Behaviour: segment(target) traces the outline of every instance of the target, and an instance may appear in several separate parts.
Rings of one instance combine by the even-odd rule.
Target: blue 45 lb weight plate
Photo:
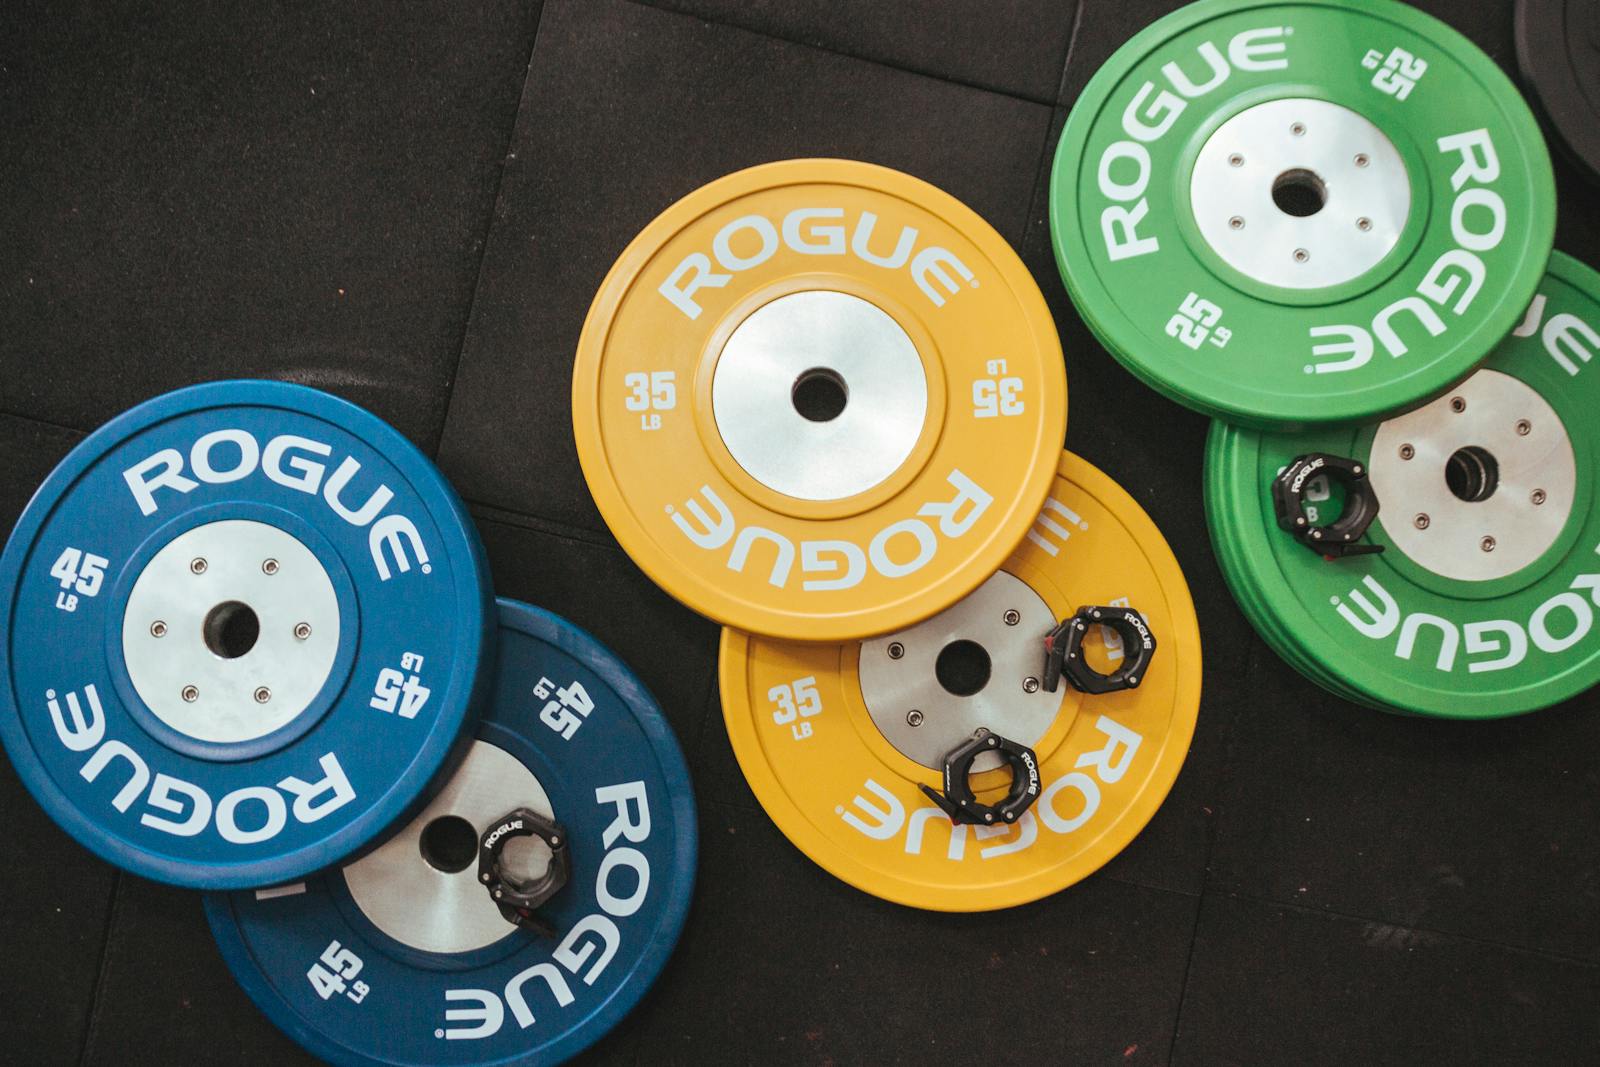
[[[0,560],[5,632],[0,650],[0,737],[29,790],[67,832],[107,860],[149,878],[206,889],[257,886],[294,878],[347,858],[415,807],[428,784],[459,754],[493,646],[486,569],[474,527],[444,478],[405,438],[373,415],[331,395],[285,383],[235,381],[190,387],[139,405],[91,434],[49,476],[20,519]]]
[[[311,1052],[339,1065],[554,1064],[596,1042],[638,1002],[663,967],[681,931],[692,893],[697,847],[696,813],[683,756],[655,701],[619,659],[585,633],[545,611],[501,599],[497,679],[476,740],[453,777],[410,824],[362,859],[304,882],[268,890],[207,895],[206,910],[222,953],[246,992],[273,1020]],[[502,909],[489,888],[519,886],[532,891],[526,909]],[[564,883],[549,877],[559,849]]]

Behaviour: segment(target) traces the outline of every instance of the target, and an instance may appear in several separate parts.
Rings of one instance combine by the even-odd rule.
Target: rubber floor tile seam
[[[122,886],[125,876],[120,870],[113,874],[109,905],[106,915],[101,945],[100,962],[90,1005],[88,1025],[85,1029],[83,1040],[78,1059],[80,1065],[87,1065],[98,1032],[103,1004],[102,995],[111,971],[112,949],[112,940],[117,920],[122,910]]]
[[[489,199],[487,217],[479,243],[477,264],[474,270],[474,279],[468,295],[466,313],[462,318],[459,339],[455,349],[455,358],[449,370],[443,401],[444,414],[426,451],[430,458],[437,461],[445,430],[449,420],[455,385],[468,342],[474,307],[479,291],[484,263],[489,247],[489,237],[499,213],[501,192],[507,165],[515,159],[512,150],[538,40],[539,28],[543,20],[545,3],[541,0],[523,67],[523,78],[518,90],[516,108],[507,129],[493,194]]]
[[[1398,924],[1382,918],[1252,894],[1227,891],[1207,891],[1204,897],[1240,901],[1270,907],[1288,909],[1308,916],[1321,916],[1365,924],[1375,930],[1392,931],[1469,944],[1575,965],[1582,968],[1600,970],[1600,949],[1594,957],[1558,953],[1517,944],[1424,926]]]
[[[812,40],[806,40],[759,28],[743,23],[682,10],[654,0],[627,0],[627,2],[677,15],[706,24],[737,29],[788,44],[798,45],[830,54],[871,63],[905,73],[926,77],[952,85],[1009,97],[1021,101],[1052,106],[1055,101],[1051,98],[1006,89],[971,79],[964,79],[914,65],[880,58],[858,51],[849,51]],[[1061,68],[1063,78],[1070,53],[1070,36],[1068,49]],[[1075,9],[1074,34],[1082,7],[1080,2]]]

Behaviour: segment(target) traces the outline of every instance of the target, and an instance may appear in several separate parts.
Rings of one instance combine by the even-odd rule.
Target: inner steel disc
[[[1039,680],[1044,663],[1044,638],[1057,624],[1046,602],[1019,579],[1001,570],[959,603],[907,630],[861,643],[859,674],[863,698],[872,720],[898,751],[925,767],[942,770],[946,756],[981,726],[1030,748],[1038,743],[1055,719],[1065,693],[1024,689],[1025,679]],[[969,696],[955,696],[937,679],[936,666],[940,653],[956,641],[971,641],[987,651],[991,667],[987,683]],[[1001,766],[999,756],[985,752],[973,764],[974,771]],[[1008,610],[1018,613],[1015,625],[1006,623]]]
[[[908,459],[922,432],[928,409],[928,385],[922,362],[909,335],[891,316],[867,300],[838,291],[810,290],[781,296],[761,306],[734,329],[717,360],[712,381],[713,416],[726,447],[742,468],[765,487],[797,499],[823,501],[843,499],[867,491],[891,476]],[[797,382],[816,371],[829,372],[844,384],[844,409],[832,418],[814,422],[800,413],[794,400]]]
[[[1221,124],[1201,148],[1191,175],[1190,200],[1196,224],[1207,243],[1226,263],[1255,281],[1291,289],[1320,289],[1357,278],[1374,267],[1395,247],[1408,218],[1412,196],[1404,161],[1390,139],[1361,114],[1325,100],[1283,97],[1250,107]],[[1285,184],[1320,188],[1321,206],[1301,216],[1282,209],[1274,197],[1275,187]]]
[[[341,628],[338,601],[329,576],[313,552],[292,535],[270,524],[249,520],[223,520],[197,526],[177,536],[153,556],[133,584],[122,622],[122,650],[128,674],[139,696],[157,718],[180,733],[205,742],[238,743],[265,736],[288,724],[309,706],[328,679],[338,651]],[[227,657],[207,644],[207,621],[215,609],[230,602],[252,611],[260,629],[247,651]]]
[[[387,935],[415,949],[441,953],[464,953],[493,943],[515,931],[478,880],[476,860],[460,871],[445,872],[424,859],[421,840],[425,828],[440,817],[455,816],[468,821],[480,837],[493,822],[516,807],[527,807],[547,817],[554,817],[548,796],[536,777],[522,762],[494,744],[476,740],[454,776],[421,814],[381,847],[342,869],[349,892],[363,914]],[[535,837],[510,838],[502,853],[503,865],[522,879],[537,878],[548,861],[548,848]]]
[[[1449,579],[1483,582],[1513,574],[1535,561],[1556,541],[1572,510],[1576,485],[1575,456],[1566,428],[1550,404],[1532,387],[1500,371],[1483,369],[1432,403],[1381,424],[1372,443],[1369,478],[1381,504],[1380,522],[1397,547],[1418,564]],[[1497,470],[1493,490],[1480,500],[1461,500],[1446,481],[1446,472],[1457,453],[1491,456]]]

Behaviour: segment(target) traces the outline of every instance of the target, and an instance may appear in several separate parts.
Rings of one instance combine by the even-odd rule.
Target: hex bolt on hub
[[[924,715],[919,709],[912,709],[907,713],[906,720],[909,725],[913,727],[919,727],[924,721]]]
[[[295,626],[293,632],[295,637],[299,640],[306,640],[310,636],[312,631],[310,625],[302,621]]]
[[[150,632],[153,637],[157,638],[161,638],[165,636],[167,632],[167,624],[161,620],[155,620],[150,627]]]
[[[207,561],[203,558],[198,557],[191,560],[189,567],[192,574],[199,575],[204,574],[207,569]]]
[[[1430,524],[1430,517],[1424,513],[1418,513],[1414,519],[1414,524],[1418,530],[1424,530],[1428,528]]]
[[[1409,461],[1414,458],[1415,452],[1414,446],[1408,443],[1401,445],[1399,452],[1400,459]]]
[[[888,656],[892,659],[898,660],[904,656],[905,652],[904,645],[898,642],[893,642],[888,646],[887,651]]]
[[[277,559],[269,558],[262,562],[262,572],[270,576],[278,573],[280,565]]]
[[[1039,680],[1035,677],[1029,676],[1023,679],[1022,686],[1024,692],[1031,694],[1037,692],[1039,688]]]
[[[1003,620],[1006,626],[1015,626],[1019,624],[1021,616],[1017,610],[1013,609],[1007,609],[1003,615]]]
[[[199,695],[198,690],[195,686],[190,685],[183,688],[181,695],[183,700],[191,703],[197,700]]]
[[[254,693],[254,698],[257,703],[265,704],[271,700],[271,692],[269,688],[263,686],[256,689]]]
[[[1527,436],[1531,431],[1531,422],[1526,419],[1521,419],[1517,421],[1515,429],[1519,436]]]

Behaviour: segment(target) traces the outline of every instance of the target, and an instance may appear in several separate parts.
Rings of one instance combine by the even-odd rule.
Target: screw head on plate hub
[[[145,402],[90,434],[49,476],[17,524],[0,561],[0,593],[10,625],[0,646],[0,738],[31,793],[72,836],[107,860],[149,878],[196,887],[255,886],[302,875],[351,855],[413,808],[428,782],[458,754],[483,669],[492,659],[487,571],[474,527],[442,475],[406,439],[374,416],[326,393],[285,383],[237,381],[191,387]]]
[[[1573,696],[1600,680],[1600,646],[1593,623],[1600,600],[1600,512],[1594,507],[1600,448],[1593,412],[1600,407],[1600,384],[1590,360],[1600,349],[1600,275],[1558,252],[1522,322],[1481,369],[1425,405],[1375,424],[1269,435],[1215,424],[1206,452],[1206,506],[1213,544],[1235,596],[1270,645],[1305,674],[1342,696],[1384,709],[1460,718],[1488,718],[1531,711]],[[1366,534],[1383,553],[1328,561],[1306,551],[1276,523],[1270,487],[1283,467],[1306,452],[1330,452],[1366,465],[1375,499],[1397,505],[1381,512]],[[1335,515],[1345,506],[1339,487],[1311,481],[1306,497]]]
[[[1051,180],[1051,224],[1058,266],[1080,314],[1110,352],[1144,381],[1181,403],[1235,423],[1266,427],[1366,419],[1410,405],[1467,374],[1511,330],[1543,272],[1553,242],[1555,194],[1548,153],[1527,105],[1492,60],[1444,23],[1394,1],[1274,3],[1266,0],[1200,0],[1163,18],[1134,37],[1095,75],[1072,110],[1057,149]]]
[[[409,825],[353,863],[294,884],[261,891],[206,895],[206,913],[223,955],[241,985],[263,1011],[314,1055],[344,1065],[561,1063],[599,1040],[640,1000],[664,966],[684,925],[693,886],[697,844],[696,811],[682,754],[653,697],[611,652],[567,622],[529,605],[501,599],[498,665],[488,706],[467,754],[450,780]],[[513,879],[531,894],[542,929],[506,917],[491,888]],[[489,839],[525,808],[538,829]],[[565,885],[551,877],[551,861],[564,865]],[[481,856],[495,851],[486,883]]]
[[[1198,709],[1202,673],[1195,609],[1176,561],[1153,523],[1127,494],[1087,462],[1065,453],[1041,514],[1004,567],[953,607],[898,632],[847,644],[787,642],[723,630],[719,670],[724,715],[735,755],[759,802],[791,841],[822,867],[866,892],[910,906],[951,911],[992,910],[1036,900],[1086,877],[1122,849],[1150,819],[1174,781],[1185,756]],[[1136,686],[1091,696],[1072,686],[1040,687],[1047,654],[1045,639],[1084,603],[1136,609],[1146,633],[1160,634],[1161,648]],[[1097,676],[1111,678],[1132,651],[1115,631],[1093,624],[1075,645]],[[988,805],[994,822],[975,826],[953,820],[924,790],[942,790],[946,802]],[[1029,764],[1033,760],[1037,794],[1016,793],[1014,775]],[[993,734],[1005,739],[1017,758],[1005,760],[980,748]],[[945,781],[952,765],[966,780]]]
[[[885,168],[843,160],[792,160],[739,171],[690,194],[653,221],[621,256],[595,298],[581,337],[574,370],[573,411],[578,456],[598,507],[625,550],[662,587],[700,613],[747,631],[814,640],[854,638],[906,625],[954,602],[993,572],[1023,533],[1046,492],[1066,425],[1065,376],[1055,326],[1035,283],[1008,244],[969,208],[925,182]]]

